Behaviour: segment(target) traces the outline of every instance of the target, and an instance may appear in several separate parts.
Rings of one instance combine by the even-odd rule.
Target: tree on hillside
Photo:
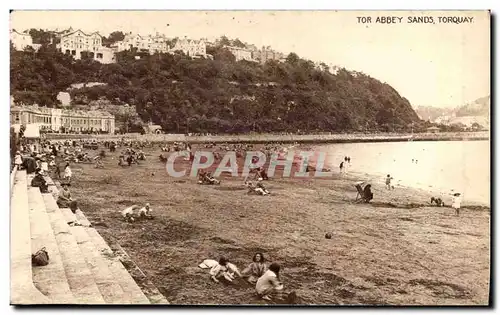
[[[51,43],[52,39],[54,36],[52,32],[45,31],[42,29],[35,29],[33,28],[29,30],[29,33],[32,38],[34,44],[38,44],[47,45]]]
[[[239,48],[244,48],[247,46],[244,43],[237,38],[236,39],[232,41],[232,46],[241,47]]]
[[[289,54],[286,58],[287,63],[289,63],[293,65],[297,64],[300,59],[298,55],[297,54],[292,52],[293,53],[289,53]]]
[[[125,37],[125,34],[121,31],[114,31],[108,37],[104,37],[103,35],[102,42],[103,46],[105,46],[109,47],[113,44],[120,41],[123,41]]]
[[[221,36],[218,42],[220,46],[229,46],[231,45],[231,41],[225,36],[223,36],[225,35]]]

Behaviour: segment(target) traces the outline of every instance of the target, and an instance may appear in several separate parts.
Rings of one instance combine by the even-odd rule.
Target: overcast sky
[[[21,31],[29,28],[60,29],[71,27],[89,32],[98,31],[105,36],[116,30],[145,34],[160,32],[172,37],[207,38],[211,39],[224,35],[260,46],[268,45],[285,53],[292,51],[305,58],[343,66],[349,69],[363,72],[391,85],[414,106],[423,105],[446,107],[454,107],[490,94],[490,20],[487,12],[467,11],[426,12],[394,11],[380,12],[370,11],[167,11],[16,11],[11,14],[11,27]],[[473,17],[473,23],[453,24],[438,23],[438,16]],[[435,24],[408,24],[407,17],[433,16]],[[402,23],[389,24],[374,24],[376,17],[389,16],[403,17]],[[372,17],[373,24],[358,23],[357,16]]]

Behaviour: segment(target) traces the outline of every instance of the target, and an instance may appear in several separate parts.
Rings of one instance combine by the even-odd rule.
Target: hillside
[[[444,108],[429,106],[419,106],[415,108],[415,110],[419,117],[424,120],[433,122],[438,118],[442,116],[449,116],[453,115],[456,110],[455,108]]]
[[[480,98],[469,104],[466,104],[458,108],[456,112],[456,116],[459,117],[470,116],[474,116],[489,117],[490,109],[490,95]]]
[[[490,106],[490,96],[486,96],[467,104],[454,108],[443,108],[428,106],[420,106],[415,109],[416,112],[421,119],[436,122],[446,121],[447,124],[460,123],[466,125],[470,125],[475,122],[483,126],[487,125],[489,120]]]
[[[316,69],[311,61],[305,60],[292,53],[283,64],[271,60],[263,65],[245,61],[235,62],[234,56],[228,51],[219,47],[210,51],[214,59],[191,59],[181,54],[160,54],[150,55],[132,51],[117,53],[117,63],[105,65],[91,60],[73,60],[45,44],[39,51],[15,51],[11,46],[11,93],[17,102],[32,103],[48,106],[58,106],[57,93],[78,82],[102,82],[106,85],[70,90],[74,103],[86,104],[99,99],[107,99],[116,104],[129,104],[135,107],[141,119],[162,125],[164,130],[172,132],[213,132],[236,133],[253,131],[261,132],[364,131],[389,131],[406,129],[410,123],[419,122],[418,117],[406,99],[402,97],[390,86],[362,73],[340,69],[335,75],[323,70]],[[138,54],[142,59],[136,60]]]

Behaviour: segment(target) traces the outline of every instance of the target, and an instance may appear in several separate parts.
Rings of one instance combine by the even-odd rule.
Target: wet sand
[[[120,245],[172,304],[267,304],[256,297],[253,287],[238,279],[232,284],[215,284],[209,280],[208,272],[197,267],[203,259],[226,256],[241,269],[250,263],[254,253],[262,251],[268,260],[280,262],[283,267],[282,277],[287,290],[295,290],[302,304],[487,305],[489,293],[490,231],[490,208],[464,201],[460,216],[455,216],[453,209],[433,207],[429,204],[431,194],[416,189],[400,188],[389,191],[381,184],[373,184],[374,200],[369,204],[357,204],[354,183],[360,179],[353,174],[325,179],[283,179],[276,176],[264,184],[273,193],[268,196],[248,195],[242,184],[244,179],[222,176],[221,186],[197,186],[195,178],[174,178],[167,176],[164,164],[159,161],[160,149],[146,150],[147,160],[138,165],[123,167],[117,165],[119,153],[107,154],[103,169],[95,169],[92,164],[73,164],[72,193],[91,222],[104,221],[107,227],[96,226],[106,240]],[[142,204],[150,202],[156,219],[129,224],[122,220],[119,211],[132,204]],[[332,233],[332,239],[325,239],[326,232]]]

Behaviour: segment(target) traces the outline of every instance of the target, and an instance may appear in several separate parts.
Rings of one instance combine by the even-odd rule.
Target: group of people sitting
[[[144,207],[141,207],[137,205],[133,205],[129,207],[120,212],[122,216],[127,222],[131,223],[137,220],[142,219],[153,219],[152,212],[151,208],[149,203],[146,203]]]
[[[209,269],[209,275],[211,280],[218,283],[222,280],[232,282],[237,277],[238,277],[247,281],[255,287],[256,292],[261,299],[272,301],[270,300],[276,301],[283,300],[285,295],[284,290],[284,286],[280,278],[280,271],[281,267],[278,263],[274,262],[267,266],[264,255],[261,253],[256,253],[253,257],[252,261],[241,273],[238,268],[225,257],[220,257],[218,261],[211,259],[206,259],[198,266],[203,269]],[[295,294],[288,295],[288,298]]]

